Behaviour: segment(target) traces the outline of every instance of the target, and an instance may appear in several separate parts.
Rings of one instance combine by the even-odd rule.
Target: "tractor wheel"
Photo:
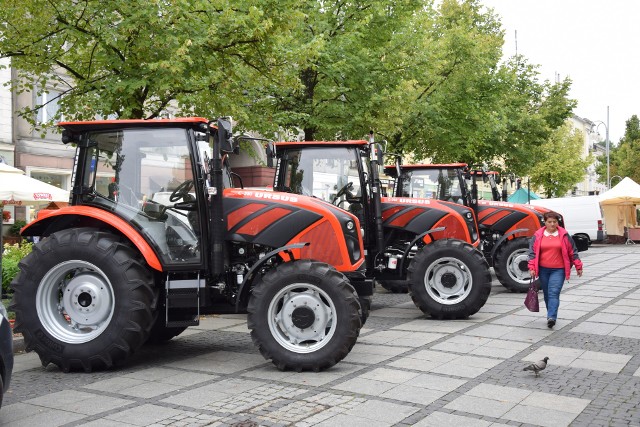
[[[144,266],[142,257],[116,235],[88,228],[61,230],[35,245],[32,252],[20,262],[20,272],[11,285],[15,293],[11,306],[16,314],[16,331],[23,334],[27,351],[34,350],[39,356],[44,367],[52,362],[65,372],[81,369],[88,372],[120,365],[138,348],[146,341],[153,319],[151,307],[154,298],[152,273]]]
[[[378,278],[377,282],[385,289],[393,293],[408,293],[408,285],[406,280],[379,280]]]
[[[266,273],[253,288],[248,307],[248,325],[254,343],[266,359],[270,359],[279,370],[312,370],[317,372],[330,367],[346,357],[356,342],[361,326],[361,309],[357,294],[344,275],[327,264],[308,260],[301,260],[285,263]]]
[[[364,325],[370,314],[372,301],[373,297],[371,296],[359,296],[359,300],[361,308],[361,324]]]
[[[462,241],[450,239],[439,240],[420,249],[411,262],[408,271],[408,278],[409,290],[414,304],[426,314],[439,319],[456,319],[465,318],[478,312],[488,299],[491,289],[491,278],[489,267],[482,254],[471,245]]]
[[[528,291],[530,279],[530,275],[528,267],[528,256],[529,238],[517,238],[509,241],[501,246],[496,253],[494,263],[494,270],[497,278],[503,286],[512,292],[524,293]]]

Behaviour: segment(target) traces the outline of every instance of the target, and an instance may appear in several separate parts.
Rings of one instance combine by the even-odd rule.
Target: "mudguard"
[[[23,228],[21,232],[22,236],[47,236],[55,232],[68,227],[68,225],[84,218],[89,219],[96,220],[116,229],[129,239],[140,252],[149,266],[158,271],[163,271],[162,266],[156,253],[142,235],[126,221],[112,213],[104,210],[86,206],[69,206],[57,210],[45,211],[43,210],[37,219]]]

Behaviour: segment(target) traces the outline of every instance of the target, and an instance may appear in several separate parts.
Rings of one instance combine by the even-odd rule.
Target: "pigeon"
[[[536,362],[532,363],[524,368],[523,371],[533,371],[537,377],[539,372],[545,369],[547,365],[547,361],[549,360],[549,357],[544,357],[544,359]]]

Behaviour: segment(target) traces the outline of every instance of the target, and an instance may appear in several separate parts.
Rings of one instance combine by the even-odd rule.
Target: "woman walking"
[[[555,325],[560,301],[559,298],[565,279],[569,279],[571,267],[575,266],[578,276],[582,275],[583,265],[578,255],[576,244],[566,230],[558,225],[560,214],[550,211],[543,215],[545,226],[539,229],[531,239],[529,247],[528,262],[529,271],[532,278],[538,277],[543,291],[545,304],[547,309],[547,325],[550,329]]]

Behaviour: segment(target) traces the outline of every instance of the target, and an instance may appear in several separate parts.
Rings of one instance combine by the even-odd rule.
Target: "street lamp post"
[[[611,188],[610,183],[610,152],[609,129],[609,106],[607,106],[607,120],[606,124],[601,121],[596,121],[597,125],[596,126],[596,131],[598,126],[602,124],[605,128],[606,134],[605,138],[606,150],[607,179],[606,182],[607,186],[607,190]]]
[[[608,184],[610,189],[611,187],[611,182],[614,178],[618,178],[621,181],[623,178],[622,177],[618,175],[615,175],[611,177]]]

